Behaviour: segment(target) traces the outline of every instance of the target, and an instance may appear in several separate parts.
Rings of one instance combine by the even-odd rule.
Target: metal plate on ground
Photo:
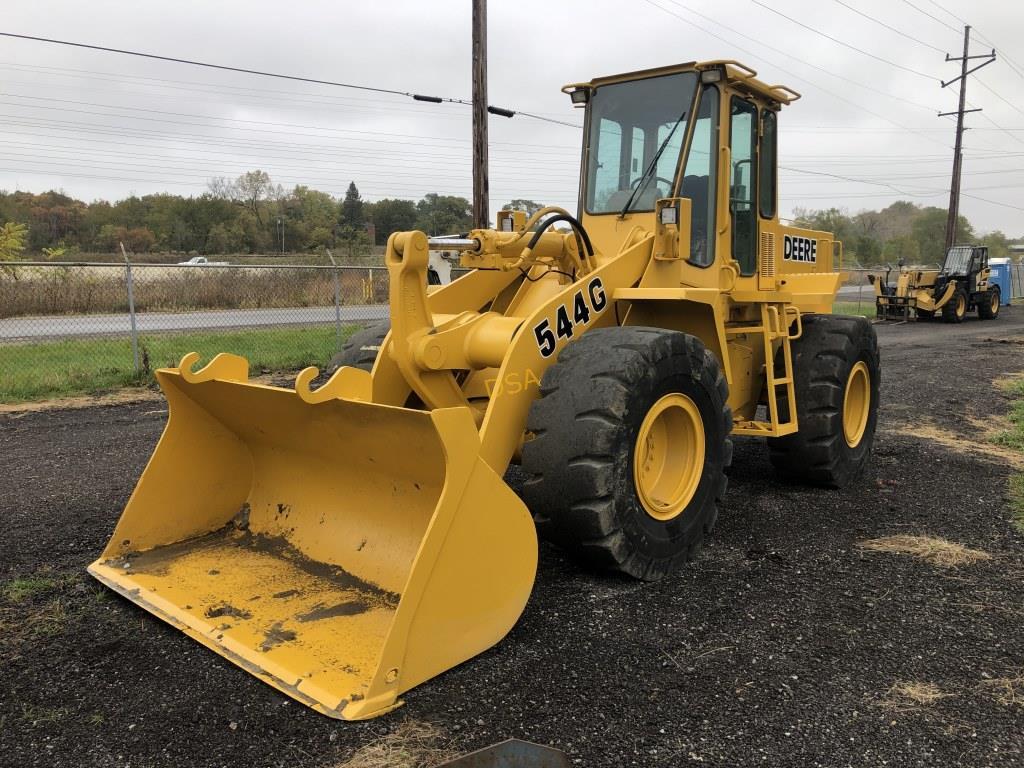
[[[515,739],[514,738],[459,757],[434,767],[437,768],[569,768],[568,758],[561,750]]]

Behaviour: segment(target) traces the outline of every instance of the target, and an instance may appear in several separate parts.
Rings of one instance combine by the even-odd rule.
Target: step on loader
[[[1001,304],[1000,286],[992,280],[987,246],[955,245],[948,250],[942,266],[938,270],[906,267],[900,262],[896,280],[890,284],[892,268],[887,266],[884,274],[869,274],[868,278],[875,288],[877,319],[882,321],[933,320],[938,315],[946,323],[961,323],[970,311],[976,310],[980,320],[997,319]]]
[[[169,403],[169,423],[105,550],[89,569],[97,579],[276,688],[327,715],[349,719],[373,718],[399,705],[399,695],[496,644],[515,625],[532,591],[540,533],[595,569],[651,580],[666,576],[696,555],[719,514],[735,437],[764,438],[774,467],[788,480],[840,488],[859,476],[871,451],[878,412],[879,360],[874,331],[866,319],[829,315],[841,279],[841,246],[831,234],[780,225],[776,182],[778,115],[799,93],[758,80],[756,72],[734,61],[710,61],[596,79],[564,89],[586,113],[579,210],[502,211],[495,227],[433,241],[418,231],[392,234],[385,255],[390,277],[390,324],[365,329],[327,383],[315,388],[316,368],[306,368],[289,389],[250,382],[246,359],[222,353],[197,371],[195,353],[156,375]],[[446,285],[426,288],[430,250],[456,252],[468,273]],[[502,479],[511,461],[527,475],[518,496]]]

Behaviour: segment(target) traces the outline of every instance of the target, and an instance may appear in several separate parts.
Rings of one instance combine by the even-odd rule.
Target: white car
[[[221,262],[209,261],[205,256],[198,256],[188,259],[187,261],[179,262],[178,265],[191,266],[228,266],[229,262]]]

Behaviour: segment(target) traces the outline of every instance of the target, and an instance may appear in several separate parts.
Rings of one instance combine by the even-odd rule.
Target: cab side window
[[[729,197],[732,228],[732,257],[739,262],[741,275],[752,275],[756,271],[757,215],[755,200],[757,184],[757,123],[758,111],[755,104],[735,96],[730,101],[731,126],[730,131],[731,168]]]
[[[682,182],[680,196],[691,199],[691,231],[690,262],[698,266],[707,266],[713,263],[715,258],[715,225],[718,153],[718,135],[719,91],[714,85],[708,85],[703,88],[694,125],[693,135]]]
[[[776,211],[776,175],[777,153],[777,113],[767,109],[762,114],[762,126],[760,144],[759,208],[761,217],[767,219],[774,218]]]

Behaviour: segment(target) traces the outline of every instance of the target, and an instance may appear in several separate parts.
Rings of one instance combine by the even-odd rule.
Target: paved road
[[[291,308],[228,310],[176,313],[141,313],[136,316],[139,333],[266,327],[333,323],[335,319],[335,307],[297,307]],[[101,315],[67,315],[23,317],[0,319],[0,341],[47,340],[88,336],[128,334],[131,322],[126,314],[105,314]],[[388,312],[387,305],[354,305],[341,307],[342,322],[373,320],[387,318]]]

